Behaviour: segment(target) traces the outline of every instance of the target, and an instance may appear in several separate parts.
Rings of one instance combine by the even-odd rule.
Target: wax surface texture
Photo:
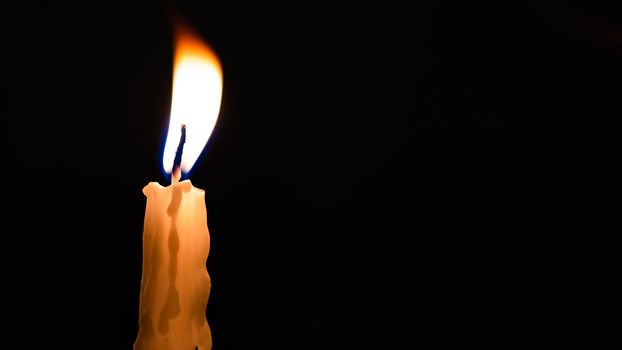
[[[193,186],[189,179],[164,187],[154,181],[144,187],[143,192],[147,198],[143,236],[143,259],[139,311],[139,329],[133,350],[193,350],[197,347],[201,350],[209,350],[212,346],[212,337],[205,313],[211,287],[211,281],[206,268],[206,263],[210,246],[210,238],[208,230],[204,191]]]

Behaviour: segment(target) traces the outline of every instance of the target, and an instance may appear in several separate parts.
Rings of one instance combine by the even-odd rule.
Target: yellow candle
[[[210,238],[207,221],[204,191],[193,186],[190,180],[180,181],[181,173],[188,173],[204,148],[214,127],[219,113],[222,93],[222,70],[218,58],[200,38],[186,27],[177,25],[176,32],[172,103],[168,133],[163,156],[163,168],[171,173],[172,185],[164,187],[156,182],[149,182],[143,190],[147,200],[144,222],[142,276],[139,309],[139,329],[133,350],[180,350],[211,350],[212,339],[205,313],[212,283],[205,266],[210,246]]]
[[[210,329],[206,320],[205,312],[211,286],[211,282],[205,264],[209,252],[210,240],[207,222],[204,191],[193,186],[189,179],[164,187],[153,181],[143,188],[143,192],[147,198],[143,237],[143,266],[140,298],[139,331],[134,350],[144,350],[205,349],[211,349],[212,342]]]

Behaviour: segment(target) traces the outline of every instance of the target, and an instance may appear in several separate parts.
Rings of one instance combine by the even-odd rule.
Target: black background
[[[579,345],[594,346],[613,339],[617,272],[616,264],[620,188],[619,127],[622,72],[622,23],[620,7],[560,1],[525,1],[514,4],[455,2],[393,5],[387,2],[338,6],[333,3],[255,4],[184,1],[175,2],[109,2],[81,4],[30,2],[3,10],[3,141],[6,145],[4,173],[5,201],[4,257],[7,318],[21,341],[81,349],[131,349],[137,330],[144,197],[141,190],[149,181],[167,182],[160,170],[160,154],[170,106],[173,39],[168,12],[174,5],[219,54],[224,70],[224,95],[219,120],[203,155],[190,176],[194,185],[205,190],[212,247],[207,264],[213,283],[207,314],[216,349],[405,349],[474,346],[490,348]]]

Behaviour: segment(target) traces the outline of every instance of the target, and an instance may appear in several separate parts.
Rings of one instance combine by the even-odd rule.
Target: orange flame
[[[186,136],[180,168],[182,172],[188,173],[202,152],[215,126],[220,109],[223,83],[221,64],[217,56],[201,38],[186,26],[177,25],[176,33],[172,101],[169,126],[163,156],[163,166],[166,173],[171,173],[176,150],[181,136],[181,125],[186,124]]]

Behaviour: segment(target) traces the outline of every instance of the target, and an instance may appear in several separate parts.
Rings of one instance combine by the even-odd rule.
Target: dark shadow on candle
[[[177,227],[177,221],[178,211],[180,207],[182,198],[182,190],[181,186],[173,186],[171,202],[167,209],[167,213],[171,218],[171,226],[168,243],[169,255],[169,284],[167,297],[160,315],[160,319],[158,325],[158,332],[162,334],[168,333],[169,329],[169,321],[180,315],[180,308],[179,293],[176,287],[177,267],[177,261],[180,245]]]

